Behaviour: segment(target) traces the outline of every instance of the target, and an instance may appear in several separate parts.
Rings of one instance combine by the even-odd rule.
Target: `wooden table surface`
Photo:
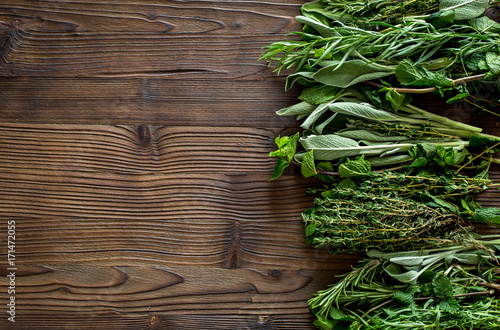
[[[259,58],[261,48],[300,28],[295,19],[304,0],[242,1],[97,0],[3,0],[0,4],[0,267],[0,329],[144,329],[313,329],[306,299],[336,280],[335,275],[345,273],[358,258],[353,255],[335,256],[306,246],[300,213],[313,202],[304,189],[312,183],[292,170],[275,182],[267,182],[275,164],[268,156],[277,135],[295,131],[299,124],[295,119],[278,117],[274,111],[296,102],[297,91],[284,92],[284,77],[277,77]],[[9,285],[7,221],[15,221],[15,323],[8,321]],[[497,206],[499,192],[487,192],[478,199],[486,206]],[[478,120],[467,108],[461,112],[445,112],[469,123]],[[483,120],[488,133],[499,133],[495,119]],[[500,180],[498,169],[491,176]]]

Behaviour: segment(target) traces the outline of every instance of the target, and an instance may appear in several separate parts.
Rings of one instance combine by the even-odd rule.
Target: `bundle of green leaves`
[[[318,0],[303,5],[298,21],[304,25],[302,31],[294,32],[295,39],[273,43],[266,48],[261,58],[276,63],[276,71],[295,69],[286,79],[286,91],[296,84],[305,86],[297,104],[278,111],[279,116],[297,116],[303,130],[293,135],[276,138],[277,150],[269,154],[278,159],[271,180],[277,179],[289,165],[298,164],[304,177],[315,177],[326,182],[325,189],[311,188],[313,192],[321,192],[314,206],[303,213],[307,243],[316,247],[327,247],[334,253],[368,252],[368,257],[331,288],[319,292],[308,302],[317,319],[314,324],[320,329],[424,329],[429,328],[500,329],[499,269],[497,257],[500,241],[478,236],[470,225],[473,221],[500,224],[500,208],[482,208],[474,199],[474,195],[495,185],[487,178],[490,163],[500,163],[494,156],[500,145],[500,137],[484,134],[481,128],[450,120],[412,105],[412,96],[424,93],[452,94],[447,102],[467,101],[486,111],[499,104],[496,94],[482,100],[477,93],[483,88],[497,92],[500,63],[498,9],[494,0]],[[348,305],[362,306],[356,311],[348,309]]]
[[[309,306],[317,318],[314,324],[320,329],[328,330],[363,329],[426,329],[430,328],[443,329],[498,329],[500,325],[500,301],[497,297],[500,291],[500,268],[498,264],[499,239],[482,242],[491,249],[490,253],[472,247],[454,246],[429,250],[384,253],[377,250],[371,250],[367,253],[368,257],[359,261],[358,266],[348,273],[342,276],[340,280],[329,288],[318,292],[309,301]]]
[[[286,90],[296,83],[307,85],[317,83],[339,88],[344,88],[366,83],[381,87],[384,92],[390,91],[399,98],[405,93],[418,93],[455,91],[454,96],[448,101],[453,102],[464,100],[476,103],[475,90],[486,82],[493,84],[497,90],[497,79],[500,72],[500,51],[498,44],[500,24],[492,19],[497,19],[495,3],[488,0],[388,0],[318,0],[302,5],[302,14],[295,19],[304,25],[302,31],[293,33],[301,39],[276,42],[267,47],[261,58],[271,62],[276,61],[276,71],[295,68],[295,72],[287,77]],[[488,98],[481,100],[495,106],[498,102]],[[482,104],[476,104],[483,109],[488,110]],[[482,83],[473,84],[474,80]]]
[[[426,111],[410,104],[401,104],[397,113],[386,104],[376,104],[370,89],[366,90],[362,94],[358,89],[352,88],[341,90],[326,86],[314,86],[304,90],[299,97],[301,102],[278,111],[278,115],[285,116],[293,115],[303,122],[301,126],[304,130],[292,136],[276,138],[277,150],[269,155],[278,158],[271,180],[278,178],[286,167],[295,162],[302,165],[302,174],[306,177],[315,176],[319,171],[336,169],[348,157],[363,155],[374,166],[385,166],[407,162],[413,162],[411,166],[424,166],[431,162],[443,165],[455,165],[465,162],[470,163],[473,158],[479,155],[477,159],[485,158],[491,162],[499,162],[490,156],[500,144],[500,137],[484,134],[481,128],[461,123]]]

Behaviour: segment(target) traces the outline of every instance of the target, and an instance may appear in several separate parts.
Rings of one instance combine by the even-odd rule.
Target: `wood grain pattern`
[[[160,4],[141,4],[118,1],[104,4],[63,1],[52,2],[26,1],[4,1],[1,18],[4,38],[2,65],[0,72],[8,76],[141,76],[146,75],[175,76],[181,79],[207,75],[211,78],[234,78],[250,75],[264,70],[265,64],[256,62],[263,47],[276,39],[275,34],[289,32],[298,26],[293,18],[297,13],[301,3],[292,3],[193,1],[186,2],[170,1]]]
[[[294,118],[284,118],[274,114],[277,110],[296,103],[296,91],[284,92],[284,82],[280,79],[257,80],[252,81],[214,80],[187,79],[133,78],[124,79],[84,78],[0,78],[0,116],[5,122],[38,123],[119,124],[221,127],[255,127],[259,128],[276,127],[297,127]]]
[[[301,178],[297,168],[290,168],[280,180],[268,182],[274,163],[267,155],[274,149],[274,137],[296,131],[299,124],[294,118],[278,117],[274,112],[296,102],[297,89],[284,93],[284,76],[278,77],[259,59],[262,47],[301,27],[294,19],[304,1],[290,0],[257,1],[207,0],[178,1],[128,0],[92,1],[84,0],[3,0],[0,4],[0,220],[0,309],[0,329],[314,329],[307,302],[313,293],[334,282],[356,262],[358,255],[330,256],[326,251],[306,247],[300,213],[313,203],[304,188],[321,183]],[[425,108],[467,123],[479,123],[488,133],[500,135],[497,118],[478,116],[462,105],[436,106],[441,101],[431,97],[420,101]],[[6,304],[9,299],[5,220],[16,221],[16,324],[7,321]],[[478,198],[486,206],[498,206],[499,191],[491,190]],[[499,229],[482,225],[481,232],[500,233]],[[500,182],[500,168],[494,167],[492,179]]]

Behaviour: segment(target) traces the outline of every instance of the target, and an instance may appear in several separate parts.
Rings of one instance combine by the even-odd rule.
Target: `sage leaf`
[[[359,154],[358,143],[354,140],[330,134],[325,135],[316,135],[306,138],[301,138],[300,142],[307,151],[314,149],[314,155],[316,160],[331,160],[345,157],[354,156]]]
[[[335,87],[324,85],[316,86],[307,88],[303,90],[298,98],[302,101],[304,101],[313,105],[317,105],[330,102],[338,96],[339,89]]]
[[[323,37],[327,38],[330,37],[339,36],[338,32],[337,32],[332,28],[324,24],[318,20],[311,17],[301,16],[297,16],[296,18],[297,22],[307,25],[313,28],[320,33]]]
[[[289,107],[278,110],[276,113],[281,116],[300,115],[308,115],[313,112],[316,107],[316,106],[307,102],[300,102],[298,103],[293,105]]]
[[[393,72],[365,62],[361,60],[349,60],[340,65],[336,63],[322,68],[312,75],[312,78],[316,81],[326,85],[341,88],[345,88],[365,81],[377,79],[391,75]]]
[[[335,112],[367,119],[375,120],[380,121],[397,121],[400,119],[398,117],[386,111],[377,109],[371,105],[367,103],[343,102],[337,102],[329,105],[330,110]]]
[[[405,136],[397,136],[383,135],[376,132],[369,131],[369,130],[354,129],[352,130],[347,130],[337,133],[337,135],[353,139],[360,140],[379,142],[389,142],[404,141],[409,139]]]
[[[455,20],[466,20],[478,17],[478,16],[482,15],[487,8],[490,0],[439,0],[439,11],[449,10],[453,10],[455,13]]]

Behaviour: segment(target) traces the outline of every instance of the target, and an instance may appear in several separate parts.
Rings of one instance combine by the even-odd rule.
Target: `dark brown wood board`
[[[358,258],[352,255],[330,256],[327,252],[306,247],[300,213],[313,202],[304,189],[312,183],[291,170],[277,181],[268,182],[275,162],[267,156],[274,147],[274,138],[299,127],[295,119],[276,116],[275,111],[296,102],[297,91],[284,92],[284,77],[277,77],[259,57],[263,47],[300,28],[294,19],[304,2],[295,0],[256,1],[80,0],[3,0],[0,4],[0,302],[0,329],[313,329],[306,299],[336,280],[336,275],[346,272]],[[8,322],[7,305],[10,299],[7,257],[7,222],[15,221],[16,323]],[[495,118],[478,117],[469,110],[453,106],[443,109],[431,100],[425,106],[465,122],[483,122],[488,133],[499,134]],[[487,206],[498,206],[499,193],[491,190],[478,198]],[[492,178],[500,181],[500,172],[495,168]],[[485,232],[499,232],[492,228],[484,227]]]

